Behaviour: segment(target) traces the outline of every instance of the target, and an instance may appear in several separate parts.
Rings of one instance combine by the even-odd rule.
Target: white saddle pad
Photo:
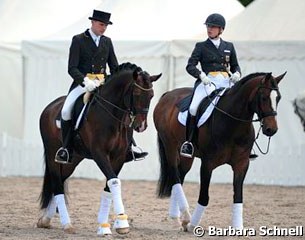
[[[74,130],[78,129],[80,122],[84,113],[84,111],[86,107],[87,103],[83,106],[83,107],[81,112],[78,117],[77,121],[74,127]],[[56,120],[56,124],[57,128],[61,129],[61,122],[60,120]]]
[[[215,106],[220,98],[222,96],[226,89],[224,89],[219,93],[209,105],[204,113],[203,113],[198,122],[197,125],[198,128],[205,123],[210,116],[213,111]],[[179,112],[178,116],[178,120],[182,125],[186,126],[186,122],[188,114],[188,110],[187,110],[183,112]]]

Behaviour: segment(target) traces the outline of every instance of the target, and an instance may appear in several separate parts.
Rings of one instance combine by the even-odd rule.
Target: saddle
[[[214,90],[210,95],[202,99],[202,100],[198,108],[196,118],[196,122],[198,122],[198,121],[202,115],[206,110],[209,106],[212,101],[218,96],[218,94],[224,90],[224,88],[221,88]],[[185,97],[179,101],[176,105],[179,110],[180,113],[184,112],[188,110],[192,100],[193,94],[192,92],[191,94]]]
[[[72,110],[72,122],[74,127],[74,131],[77,131],[81,126],[89,110],[89,108],[92,102],[93,96],[92,94],[85,96],[88,93],[83,93],[85,94],[80,95],[75,102],[74,106]],[[56,118],[56,126],[59,128],[61,128],[60,124],[61,118],[61,112],[62,108],[60,108]],[[85,103],[84,98],[86,96],[86,101]]]

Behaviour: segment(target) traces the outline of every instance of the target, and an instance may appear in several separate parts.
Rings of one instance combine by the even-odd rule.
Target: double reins
[[[250,123],[255,122],[260,122],[260,127],[256,136],[253,142],[254,142],[260,152],[261,153],[265,155],[269,152],[271,137],[268,137],[267,149],[264,151],[261,149],[256,141],[258,139],[260,132],[262,129],[262,120],[267,117],[272,116],[276,116],[278,112],[274,111],[266,112],[259,111],[259,113],[257,113],[258,118],[249,120],[236,117],[231,114],[220,108],[215,104],[213,102],[206,90],[206,88],[204,88],[208,98],[210,102],[214,107],[217,110],[230,118],[240,122]],[[280,102],[281,96],[278,86],[273,82],[272,87],[269,87],[263,86],[262,81],[261,81],[259,86],[255,95],[257,99],[259,97],[260,97],[260,90],[263,89],[267,89],[274,90],[277,92],[276,103],[276,107],[277,107],[279,100]],[[220,97],[220,95],[217,96]],[[259,99],[260,102],[260,98]]]
[[[148,108],[147,110],[145,109],[141,111],[139,111],[135,113],[132,110],[132,108],[126,109],[124,109],[109,101],[100,95],[99,96],[98,92],[94,92],[93,101],[92,99],[91,104],[95,101],[98,105],[99,106],[103,108],[111,117],[120,123],[126,126],[131,127],[135,119],[136,114],[146,113],[148,112]],[[109,110],[105,104],[105,103],[110,106],[116,109],[124,115],[129,115],[130,121],[130,122],[131,123],[127,124],[121,119],[117,117]],[[144,88],[135,82],[134,82],[130,84],[130,87],[134,86],[138,88],[143,91],[150,91],[154,88]]]

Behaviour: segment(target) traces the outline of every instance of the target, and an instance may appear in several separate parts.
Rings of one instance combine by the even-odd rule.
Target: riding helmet
[[[208,26],[213,26],[220,27],[224,29],[225,29],[226,22],[224,17],[220,14],[216,13],[212,13],[214,14],[209,15],[206,20],[205,23]]]

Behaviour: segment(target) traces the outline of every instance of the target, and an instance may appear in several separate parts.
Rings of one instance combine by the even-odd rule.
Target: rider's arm
[[[192,53],[190,58],[189,59],[186,67],[186,71],[195,78],[198,79],[200,76],[201,72],[197,67],[197,65],[201,58],[202,48],[200,47],[200,43],[196,43],[195,47]]]
[[[83,83],[84,78],[85,76],[80,71],[78,68],[80,60],[80,51],[81,47],[80,46],[80,42],[79,40],[75,35],[72,40],[72,41],[69,52],[68,71],[68,72],[73,79],[75,81],[82,86],[84,86]]]

